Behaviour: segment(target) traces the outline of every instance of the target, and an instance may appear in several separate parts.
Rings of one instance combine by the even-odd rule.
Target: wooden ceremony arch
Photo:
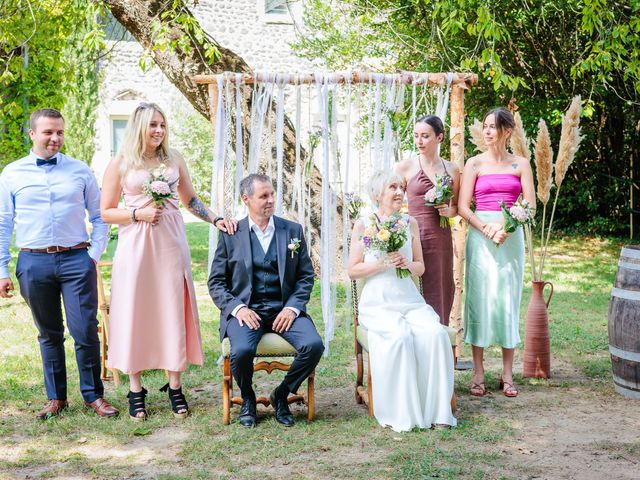
[[[464,132],[465,128],[464,93],[472,88],[478,81],[478,75],[469,73],[438,73],[403,72],[396,74],[386,74],[387,78],[392,77],[399,83],[432,87],[445,86],[450,83],[450,99],[449,103],[450,117],[450,158],[462,171],[464,167]],[[453,233],[454,251],[454,274],[455,294],[450,319],[450,325],[458,330],[457,344],[460,349],[462,345],[462,315],[463,271],[466,234],[466,222],[459,216],[454,219]],[[269,74],[259,73],[237,75],[233,72],[225,72],[218,75],[196,75],[191,78],[196,84],[207,85],[209,97],[210,115],[215,143],[216,114],[218,106],[218,78],[222,75],[226,81],[248,85],[267,80]],[[369,72],[352,72],[350,73],[336,73],[337,83],[344,84],[348,81],[353,84],[370,83],[375,73]],[[314,74],[294,74],[289,76],[289,84],[315,84],[316,80]],[[224,184],[217,187],[219,205],[224,205]],[[221,175],[223,181],[233,176]]]

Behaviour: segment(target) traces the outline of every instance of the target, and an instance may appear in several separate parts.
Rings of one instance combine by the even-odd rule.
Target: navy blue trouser
[[[250,398],[255,396],[252,385],[253,369],[253,362],[258,344],[264,333],[277,333],[272,331],[272,324],[280,310],[268,312],[256,310],[257,314],[261,317],[260,328],[252,331],[246,324],[241,326],[236,318],[230,320],[227,328],[227,332],[231,345],[230,359],[232,372],[240,390],[243,398]],[[301,314],[293,323],[289,331],[279,334],[296,349],[297,353],[283,381],[289,392],[295,393],[301,384],[314,369],[320,360],[324,351],[322,340],[317,332],[311,319]]]
[[[30,308],[37,328],[44,373],[44,378],[48,399],[67,400],[67,386],[64,341],[64,328],[61,304],[61,295],[63,300],[68,329],[75,343],[76,360],[78,365],[81,392],[85,401],[92,402],[103,395],[103,386],[100,376],[100,345],[97,327],[97,275],[95,265],[85,248],[58,253],[35,253],[20,251],[16,271],[20,287],[21,294]]]

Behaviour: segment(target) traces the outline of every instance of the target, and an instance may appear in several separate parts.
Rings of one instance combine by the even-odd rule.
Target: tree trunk
[[[170,28],[169,35],[171,40],[186,36],[180,25],[159,19],[162,12],[167,10],[167,0],[102,0],[115,18],[127,29],[143,48],[149,50],[155,62],[167,77],[182,93],[200,114],[209,119],[211,118],[207,86],[195,84],[190,77],[200,74],[217,74],[227,71],[240,73],[251,72],[251,68],[240,56],[223,46],[217,45],[220,55],[212,65],[208,63],[204,54],[204,45],[214,43],[211,39],[198,44],[190,35],[189,51],[179,48],[161,50],[151,48],[153,44],[152,26],[154,22],[161,21]],[[310,248],[314,261],[318,266],[321,201],[321,174],[314,165],[309,181],[311,185],[311,231]],[[291,192],[289,186],[294,185],[295,157],[295,143],[296,133],[289,118],[285,118],[284,133],[284,186],[283,199],[285,208],[290,208]],[[249,111],[251,107],[251,87],[243,86],[244,110],[243,120],[245,136],[245,145],[248,145],[251,132]],[[275,125],[275,102],[270,114],[271,124]],[[336,222],[337,228],[336,235],[341,238],[342,222]],[[184,14],[191,14],[182,1],[182,8],[177,8]],[[341,200],[338,199],[339,219],[341,216]],[[301,160],[304,164],[305,153],[303,149]]]

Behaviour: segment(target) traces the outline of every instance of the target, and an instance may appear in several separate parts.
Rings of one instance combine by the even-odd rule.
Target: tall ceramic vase
[[[523,377],[545,378],[546,379],[550,378],[550,344],[548,324],[548,315],[547,311],[553,292],[553,284],[549,282],[537,281],[532,281],[532,293],[527,312],[525,330],[524,353],[523,364]],[[548,298],[544,300],[544,289],[547,285],[551,287]]]

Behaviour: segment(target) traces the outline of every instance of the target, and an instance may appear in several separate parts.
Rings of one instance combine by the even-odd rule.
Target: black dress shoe
[[[257,421],[256,400],[253,398],[244,398],[239,417],[239,423],[243,426],[248,428],[252,428],[256,426]]]
[[[284,398],[276,396],[276,389],[270,394],[270,402],[273,407],[275,411],[275,417],[278,422],[286,427],[290,427],[294,425],[295,421],[289,407],[288,401],[286,395]]]

